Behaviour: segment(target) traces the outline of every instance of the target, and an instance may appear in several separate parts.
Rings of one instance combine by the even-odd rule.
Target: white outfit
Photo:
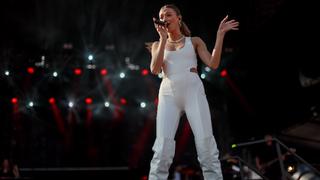
[[[197,68],[197,57],[190,37],[186,37],[184,47],[175,51],[164,50],[164,64],[163,69],[164,77],[160,85],[157,118],[156,139],[153,147],[154,155],[151,164],[149,175],[149,180],[167,180],[168,176],[168,171],[173,159],[175,151],[175,142],[174,138],[179,124],[180,116],[185,112],[195,138],[195,143],[199,160],[205,180],[222,180],[221,166],[219,159],[219,151],[217,148],[215,139],[212,130],[211,117],[209,107],[202,82],[197,73],[189,71],[192,68]]]

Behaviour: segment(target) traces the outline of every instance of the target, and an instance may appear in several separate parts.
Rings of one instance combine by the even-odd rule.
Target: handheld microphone
[[[162,21],[156,18],[154,18],[154,23],[162,26],[166,26],[166,22],[164,21]]]

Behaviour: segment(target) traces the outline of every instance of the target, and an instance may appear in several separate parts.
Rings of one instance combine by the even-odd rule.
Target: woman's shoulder
[[[194,36],[190,38],[192,42],[193,45],[196,46],[203,44],[203,40],[199,37],[198,36]]]
[[[190,37],[192,41],[197,41],[195,42],[199,41],[203,41],[202,40],[201,38],[197,36],[192,36],[194,37]]]

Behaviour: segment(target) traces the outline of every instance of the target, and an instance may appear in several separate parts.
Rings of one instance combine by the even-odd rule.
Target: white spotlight
[[[212,70],[207,66],[206,65],[205,70],[206,72],[210,72]]]
[[[107,100],[104,104],[105,107],[109,107],[110,105],[110,104]]]
[[[206,77],[206,75],[202,73],[200,77],[203,79],[207,78]]]
[[[141,108],[145,108],[146,107],[146,103],[145,102],[141,102],[140,105]]]
[[[33,107],[34,105],[34,104],[31,100],[28,104],[29,107]]]
[[[6,70],[5,73],[6,76],[9,76],[10,74],[9,70]]]
[[[88,57],[88,60],[91,61],[93,60],[93,55],[90,54]]]
[[[59,76],[58,75],[58,74],[55,70],[55,73],[54,71],[52,75],[55,77]]]
[[[68,104],[68,105],[71,109],[74,105],[74,104],[71,100]]]
[[[124,78],[126,76],[125,73],[121,72],[119,76],[121,77],[119,78]]]

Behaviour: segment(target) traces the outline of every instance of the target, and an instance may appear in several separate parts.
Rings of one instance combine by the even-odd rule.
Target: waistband
[[[190,72],[198,73],[197,68],[195,67],[191,67],[190,70]]]
[[[190,67],[192,68],[188,68],[190,69],[182,72],[169,74],[163,73],[164,78],[165,77],[168,77],[174,75],[180,74],[188,72],[196,73],[197,75],[198,72],[196,67]]]

